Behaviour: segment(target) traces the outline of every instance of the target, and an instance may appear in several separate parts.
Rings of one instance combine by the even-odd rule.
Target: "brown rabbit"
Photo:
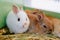
[[[36,33],[40,34],[51,33],[53,30],[53,25],[52,21],[48,19],[48,18],[43,12],[39,10],[35,10],[31,11],[29,10],[25,10],[30,20],[30,27],[28,31],[30,33]]]

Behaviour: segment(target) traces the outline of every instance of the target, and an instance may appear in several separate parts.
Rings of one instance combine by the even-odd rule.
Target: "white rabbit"
[[[30,21],[27,15],[24,11],[23,8],[20,8],[20,9],[16,6],[14,4],[12,9],[9,13],[6,20],[7,25],[10,31],[10,32],[17,33],[23,33],[27,31],[29,27]]]

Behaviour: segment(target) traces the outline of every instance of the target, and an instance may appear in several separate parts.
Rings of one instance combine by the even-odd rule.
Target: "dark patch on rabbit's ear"
[[[15,14],[19,13],[18,12],[18,10],[17,6],[13,5],[12,9]]]
[[[43,20],[45,16],[45,14],[41,13],[43,14],[38,14],[38,16],[39,20]]]
[[[37,12],[33,12],[33,14],[37,14]]]
[[[42,18],[40,17],[42,16],[38,15],[39,20]]]

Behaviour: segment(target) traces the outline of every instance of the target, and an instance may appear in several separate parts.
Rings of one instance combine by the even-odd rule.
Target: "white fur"
[[[11,32],[18,33],[22,33],[27,31],[29,27],[30,22],[28,17],[26,13],[22,10],[18,10],[20,11],[16,14],[13,14],[15,13],[11,10],[8,15],[6,21],[8,27],[10,31]],[[23,26],[26,21],[27,25],[26,24],[23,28]],[[18,21],[18,18],[20,18],[20,21]],[[27,22],[26,20],[27,17]]]

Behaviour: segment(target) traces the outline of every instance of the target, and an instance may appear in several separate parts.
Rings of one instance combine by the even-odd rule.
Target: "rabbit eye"
[[[18,18],[18,21],[20,21],[20,18]]]
[[[45,25],[42,26],[45,28],[47,28],[47,26]]]

